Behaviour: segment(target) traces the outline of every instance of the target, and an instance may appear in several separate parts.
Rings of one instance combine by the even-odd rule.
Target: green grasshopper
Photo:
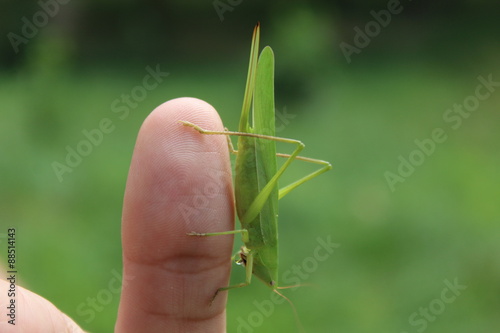
[[[276,290],[288,287],[278,287],[278,200],[300,185],[332,168],[330,162],[298,156],[305,144],[297,140],[275,137],[274,76],[274,57],[271,47],[265,46],[258,59],[260,32],[260,25],[256,24],[253,34],[248,75],[238,132],[208,130],[186,121],[180,121],[183,125],[192,127],[202,134],[215,135],[238,136],[238,151],[234,150],[228,136],[230,150],[237,154],[234,180],[236,209],[242,229],[213,233],[202,233],[192,232],[187,235],[194,236],[215,236],[241,233],[244,245],[234,257],[239,256],[236,263],[245,265],[246,271],[245,282],[234,285],[219,288],[213,296],[212,302],[219,292],[249,285],[253,274],[274,290],[279,295],[290,301]],[[320,169],[278,190],[278,180],[291,163],[296,159],[323,165]],[[291,155],[276,153],[276,142],[290,143],[297,146]],[[286,158],[284,164],[278,169],[276,156]],[[253,108],[250,112],[253,100]]]

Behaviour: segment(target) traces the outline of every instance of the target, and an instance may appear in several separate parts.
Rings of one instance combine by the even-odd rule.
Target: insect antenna
[[[309,287],[316,287],[316,285],[309,283],[303,283],[301,284],[297,284],[288,286],[284,286],[276,287],[276,289],[286,289],[300,287],[308,286]]]
[[[294,315],[295,320],[300,332],[304,333],[305,332],[298,315],[296,308],[291,300],[278,291],[277,289],[284,289],[292,287],[295,287],[293,286],[288,286],[286,287],[280,287],[276,289],[273,289],[273,291],[288,302],[292,308]]]

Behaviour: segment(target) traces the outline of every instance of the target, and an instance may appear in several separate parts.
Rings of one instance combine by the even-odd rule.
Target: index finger
[[[222,136],[205,136],[180,124],[178,120],[186,120],[214,130],[223,130],[223,125],[215,109],[203,101],[192,98],[179,98],[165,103],[154,110],[144,122],[137,138],[126,187],[123,212],[122,233],[124,273],[118,320],[116,326],[116,332],[160,331],[173,332],[225,332],[225,312],[226,294],[219,295],[210,307],[210,300],[217,289],[228,284],[233,236],[207,237],[189,237],[187,232],[216,232],[234,229],[234,218],[230,160],[226,138]]]

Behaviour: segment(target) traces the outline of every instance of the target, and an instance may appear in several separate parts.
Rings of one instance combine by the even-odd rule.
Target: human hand
[[[187,232],[224,231],[234,229],[234,219],[231,170],[226,137],[202,135],[179,124],[177,120],[187,120],[203,127],[222,131],[223,125],[215,110],[205,102],[191,98],[180,98],[166,102],[154,110],[144,122],[139,133],[130,167],[124,199],[122,229],[123,263],[124,267],[122,291],[115,332],[225,332],[225,309],[227,293],[220,293],[210,306],[210,300],[219,287],[228,285],[233,236],[229,235],[216,237],[188,237]],[[20,315],[15,327],[9,324],[5,315],[0,323],[0,332],[83,332],[76,324],[47,300],[18,286],[17,303]],[[0,294],[6,294],[8,282],[0,281]],[[2,296],[0,304],[4,308],[6,298]]]

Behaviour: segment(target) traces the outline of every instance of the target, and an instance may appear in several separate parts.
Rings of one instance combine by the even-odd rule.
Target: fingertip
[[[211,228],[210,224],[223,224],[216,221],[213,215],[205,215],[207,208],[216,213],[219,220],[225,221],[234,219],[232,192],[231,170],[228,147],[226,137],[219,135],[203,135],[192,128],[184,125],[180,121],[186,121],[204,128],[220,131],[224,129],[222,122],[216,110],[208,103],[197,98],[183,97],[167,101],[153,110],[145,120],[139,132],[132,160],[126,187],[124,210],[124,223],[128,221],[129,213],[132,218],[133,226],[138,218],[135,213],[150,216],[158,221],[149,223],[150,226],[185,229],[186,233]],[[169,223],[164,219],[165,211],[169,212]],[[151,234],[163,237],[161,232]],[[176,247],[182,244],[172,244]],[[178,238],[171,240],[177,242]],[[141,209],[137,209],[139,203]]]

